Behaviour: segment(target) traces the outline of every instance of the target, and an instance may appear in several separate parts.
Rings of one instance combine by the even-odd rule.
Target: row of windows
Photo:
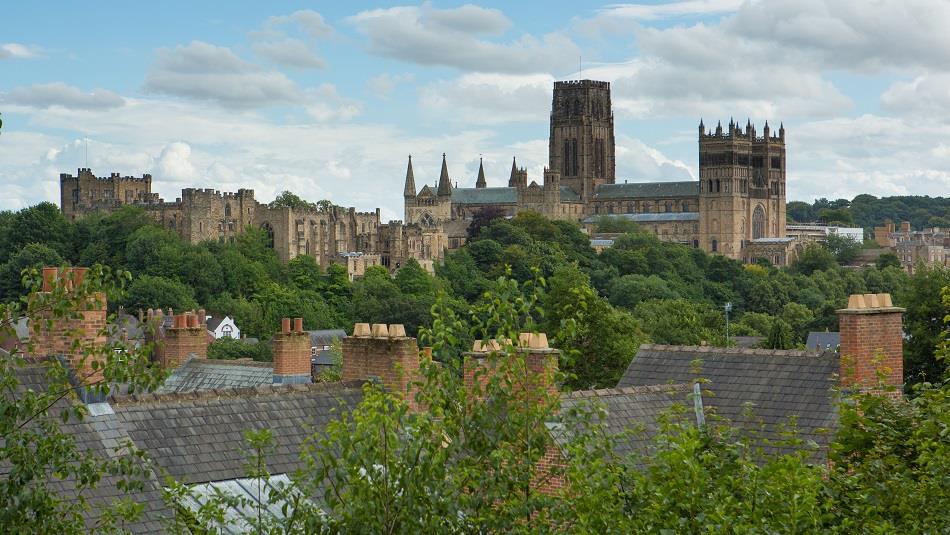
[[[751,155],[748,153],[739,153],[728,151],[711,153],[701,152],[699,159],[700,166],[724,166],[728,165],[749,166],[759,169],[765,167],[765,157],[760,155]],[[772,156],[769,163],[771,169],[781,169],[782,156]]]

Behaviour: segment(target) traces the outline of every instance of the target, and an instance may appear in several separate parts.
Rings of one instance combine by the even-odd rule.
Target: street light
[[[726,324],[726,345],[728,348],[729,340],[729,314],[732,310],[732,302],[728,302],[724,305]]]

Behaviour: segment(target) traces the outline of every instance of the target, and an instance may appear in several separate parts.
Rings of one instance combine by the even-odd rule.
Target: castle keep
[[[455,187],[444,154],[438,182],[417,189],[410,155],[403,188],[404,220],[381,223],[379,209],[364,213],[332,206],[324,209],[272,208],[255,200],[253,190],[241,189],[234,193],[188,188],[172,203],[151,192],[151,176],[125,177],[115,173],[108,177],[95,177],[89,169],[80,169],[77,176],[61,174],[61,207],[67,218],[74,219],[95,211],[110,211],[127,204],[142,206],[156,221],[193,243],[208,240],[232,240],[249,225],[265,229],[278,256],[285,262],[299,255],[311,255],[323,266],[340,261],[358,271],[376,263],[394,269],[412,257],[431,270],[447,250],[463,246],[470,222],[483,209],[494,215],[510,216],[527,209],[551,218],[578,221],[591,230],[602,217],[633,221],[665,241],[675,242],[752,263],[762,257],[776,264],[787,264],[797,253],[800,244],[786,235],[786,158],[784,126],[774,134],[766,121],[760,136],[750,121],[742,128],[733,121],[709,130],[699,121],[699,179],[677,182],[616,181],[614,120],[609,82],[586,80],[554,82],[550,119],[549,158],[540,183],[529,179],[528,172],[513,159],[507,187],[489,187],[481,163],[473,187]]]

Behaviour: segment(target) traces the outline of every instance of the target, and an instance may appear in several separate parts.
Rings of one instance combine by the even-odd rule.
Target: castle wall
[[[122,176],[118,173],[113,173],[108,177],[96,177],[89,168],[79,168],[76,176],[64,173],[60,175],[60,206],[65,217],[73,221],[95,212],[111,212],[123,205],[146,201],[151,195],[151,175],[143,173],[142,177]]]

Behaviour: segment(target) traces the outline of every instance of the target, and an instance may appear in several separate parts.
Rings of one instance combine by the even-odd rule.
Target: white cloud
[[[684,162],[672,159],[663,154],[660,150],[649,146],[641,140],[620,134],[617,138],[615,159],[617,163],[616,174],[618,181],[627,180],[634,182],[690,180],[694,178],[689,166]]]
[[[514,122],[544,122],[550,110],[551,94],[554,78],[548,74],[516,75],[472,73],[447,81],[438,81],[427,85],[420,90],[420,104],[427,111],[448,121],[465,124],[498,124]]]
[[[910,81],[898,81],[893,84],[882,94],[881,99],[882,106],[889,112],[899,115],[909,115],[927,121],[935,121],[950,122],[950,72],[922,74]]]
[[[418,64],[446,66],[468,71],[520,73],[535,73],[561,69],[575,62],[579,49],[565,34],[551,33],[539,38],[526,34],[514,41],[503,43],[482,39],[482,35],[500,35],[510,23],[499,11],[470,5],[449,9],[438,9],[425,4],[418,7],[399,7],[363,11],[348,19],[370,40],[369,51],[375,54]]]
[[[30,45],[25,45],[18,43],[5,43],[0,45],[0,60],[5,59],[32,59],[40,56],[40,50],[38,47]]]
[[[618,4],[610,5],[600,10],[600,14],[605,17],[639,20],[653,20],[679,16],[694,15],[704,15],[736,11],[746,0],[687,0],[662,4]]]
[[[321,69],[326,67],[326,62],[309,48],[306,43],[297,39],[287,38],[282,40],[257,42],[252,45],[254,52],[274,63],[295,68],[308,69]]]
[[[311,37],[317,39],[321,39],[329,37],[333,35],[333,28],[328,24],[320,13],[312,10],[298,10],[290,15],[269,17],[265,23],[265,29],[273,29],[278,26],[291,23],[295,23],[307,34]]]
[[[164,178],[181,181],[188,180],[194,180],[198,178],[198,174],[194,166],[191,161],[191,148],[187,143],[181,142],[174,142],[165,146],[158,157],[155,166],[158,176]]]
[[[314,119],[321,122],[332,121],[347,121],[360,114],[361,108],[359,102],[341,96],[333,84],[324,84],[308,92],[308,101],[305,107],[308,114]]]
[[[245,108],[301,102],[302,94],[297,85],[283,74],[277,71],[268,71],[242,59],[229,49],[194,40],[188,46],[179,46],[173,49],[159,48],[157,59],[147,75],[144,89],[150,92],[216,102],[226,107]]]
[[[41,108],[48,108],[54,106],[61,106],[66,108],[91,110],[116,108],[124,105],[124,99],[116,93],[102,89],[95,89],[87,94],[80,89],[61,82],[42,84],[15,88],[2,96],[4,102],[17,105]]]

